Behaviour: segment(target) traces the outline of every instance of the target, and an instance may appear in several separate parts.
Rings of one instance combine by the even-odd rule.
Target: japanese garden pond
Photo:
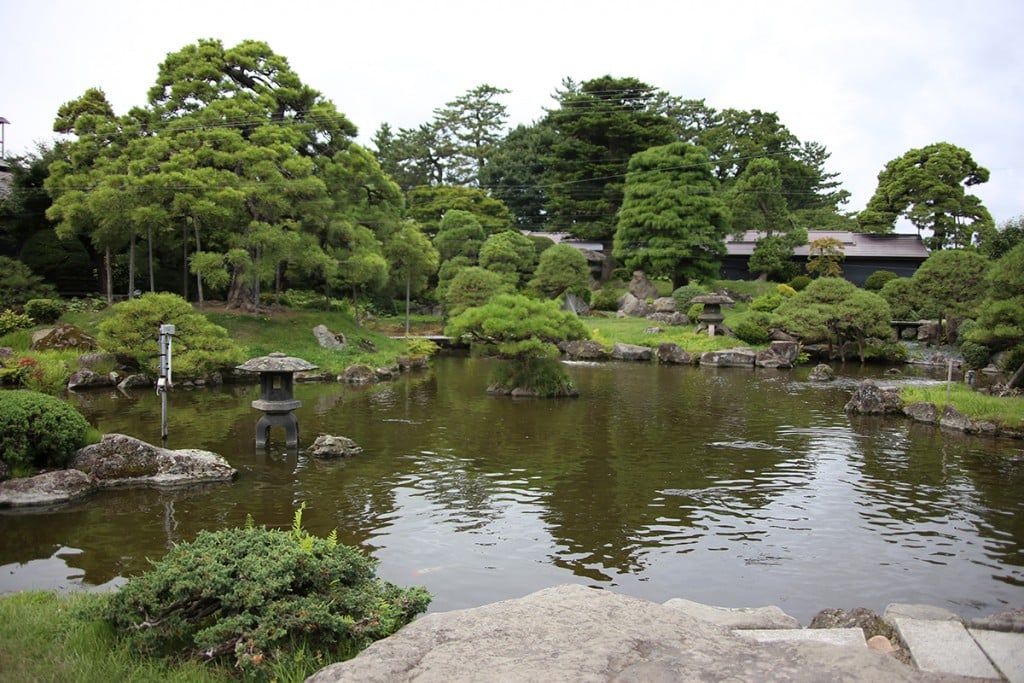
[[[169,393],[169,448],[202,448],[224,455],[240,473],[235,483],[170,490],[117,488],[57,509],[0,511],[0,592],[118,584],[200,530],[243,525],[250,514],[257,524],[287,527],[303,501],[305,528],[323,535],[336,528],[340,539],[379,559],[380,575],[401,585],[423,584],[436,596],[430,610],[462,608],[514,597],[559,583],[582,583],[658,601],[679,597],[722,606],[778,605],[805,624],[820,608],[863,606],[880,611],[890,602],[929,603],[969,617],[1024,603],[1024,442],[958,434],[896,418],[849,417],[842,409],[859,380],[871,376],[884,384],[941,381],[920,370],[880,380],[883,369],[845,365],[834,383],[808,382],[808,368],[784,371],[611,363],[570,365],[581,398],[549,400],[491,397],[484,393],[492,360],[441,355],[429,370],[405,374],[395,381],[363,387],[326,383],[296,385],[301,446],[309,446],[319,432],[351,437],[365,450],[347,460],[315,460],[284,447],[283,432],[272,431],[268,451],[258,454],[254,442],[256,384]],[[93,390],[72,397],[84,414],[103,432],[119,432],[160,444],[160,401],[154,391]]]

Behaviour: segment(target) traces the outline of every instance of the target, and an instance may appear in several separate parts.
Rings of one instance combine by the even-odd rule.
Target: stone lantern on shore
[[[260,399],[252,401],[252,407],[265,413],[256,424],[256,448],[265,449],[271,427],[278,426],[285,428],[286,445],[290,447],[298,447],[298,422],[292,411],[301,406],[301,402],[293,397],[294,372],[314,370],[318,367],[302,359],[286,356],[282,353],[276,352],[266,356],[252,359],[241,365],[237,366],[238,370],[258,373],[260,377]]]
[[[717,334],[729,334],[728,328],[724,324],[724,315],[721,311],[721,306],[734,304],[733,300],[727,296],[719,294],[711,294],[698,296],[691,299],[691,303],[703,304],[703,311],[698,317],[699,323],[695,331],[699,334],[706,329],[709,336],[713,337]]]

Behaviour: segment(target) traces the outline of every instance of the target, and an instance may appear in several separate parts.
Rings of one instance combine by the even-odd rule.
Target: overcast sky
[[[250,38],[264,41],[287,59],[304,83],[322,92],[359,127],[359,141],[368,145],[381,122],[408,128],[430,120],[433,109],[483,82],[513,91],[503,98],[512,125],[538,120],[565,76],[580,81],[605,75],[636,78],[676,96],[705,100],[709,107],[772,110],[800,140],[823,143],[832,154],[828,167],[852,194],[847,210],[861,210],[873,192],[882,166],[908,150],[942,140],[965,148],[991,172],[991,181],[975,190],[999,223],[1024,212],[1024,40],[1024,3],[1019,0],[782,0],[695,2],[690,0],[456,1],[222,1],[9,0],[0,7],[3,53],[0,63],[0,115],[11,122],[5,129],[7,156],[29,153],[38,141],[51,141],[56,108],[94,86],[103,89],[118,115],[143,104],[164,56],[202,38],[218,38],[228,47]]]

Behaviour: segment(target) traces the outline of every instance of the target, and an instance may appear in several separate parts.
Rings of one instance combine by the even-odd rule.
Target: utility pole
[[[172,339],[175,333],[175,324],[162,324],[160,328],[159,345],[160,353],[159,357],[160,361],[159,372],[156,389],[161,398],[161,438],[165,445],[168,434],[167,407],[167,393],[172,384]]]

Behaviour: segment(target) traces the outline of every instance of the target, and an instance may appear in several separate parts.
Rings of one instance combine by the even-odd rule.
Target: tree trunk
[[[411,289],[411,271],[407,272],[406,287],[405,326],[405,336],[409,338],[410,330],[410,311]]]
[[[151,226],[147,226],[147,242],[148,258],[149,290],[151,293],[155,292],[155,279],[154,268],[153,249],[152,230]]]
[[[134,299],[135,283],[135,247],[136,237],[134,228],[132,228],[130,232],[129,251],[129,263],[128,286],[127,296],[129,300]]]
[[[189,284],[188,247],[188,225],[186,220],[183,226],[183,296],[187,302],[189,298]]]
[[[106,281],[105,286],[107,297],[108,305],[113,305],[113,292],[112,287],[113,283],[112,272],[112,259],[109,245],[105,249],[104,262],[105,260],[105,277]]]
[[[201,276],[197,271],[196,276],[197,294],[200,310],[204,310],[204,294]],[[196,253],[201,252],[200,234],[199,232],[197,223],[193,218],[193,226],[196,245]]]
[[[1023,362],[1006,384],[1008,389],[1012,389],[1021,386],[1022,382],[1024,382],[1024,364]]]

